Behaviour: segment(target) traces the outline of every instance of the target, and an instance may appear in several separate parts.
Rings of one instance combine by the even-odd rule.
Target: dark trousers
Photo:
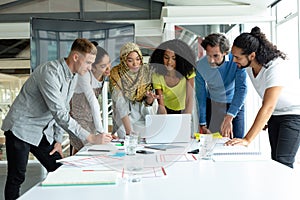
[[[219,132],[220,130],[221,124],[223,121],[225,115],[230,106],[230,103],[221,103],[215,102],[208,98],[207,97],[206,108],[206,121],[209,129],[213,132]],[[245,133],[245,120],[244,104],[232,122],[233,128],[233,137],[238,138],[243,138]]]
[[[300,115],[284,115],[278,116],[272,115],[268,122],[268,128],[269,138],[271,149],[271,155],[272,159],[290,167],[293,168],[293,164],[295,161],[295,157],[299,147],[300,143]]]
[[[34,155],[47,170],[49,172],[56,170],[61,164],[57,163],[56,164],[56,160],[61,159],[60,153],[56,152],[50,156],[49,153],[53,150],[54,144],[50,145],[45,136],[42,139],[40,143],[37,147],[27,143],[15,137],[11,131],[5,131],[6,141],[7,168],[7,178],[5,187],[5,191],[4,195],[6,200],[13,200],[18,198],[21,184],[24,182],[29,153],[30,151]]]
[[[182,112],[182,110],[178,110],[178,111],[170,109],[166,107],[165,106],[167,113],[168,114],[181,114]]]

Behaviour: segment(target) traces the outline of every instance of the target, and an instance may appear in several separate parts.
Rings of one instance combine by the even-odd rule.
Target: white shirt
[[[267,64],[267,68],[263,67],[262,68],[256,77],[254,77],[253,72],[251,67],[247,68],[247,72],[252,82],[254,87],[258,93],[261,98],[263,98],[266,89],[271,87],[278,86],[282,86],[283,88],[278,99],[273,115],[284,115],[295,114],[300,115],[300,80],[296,75],[292,73],[291,66],[288,61],[280,58],[271,61]]]

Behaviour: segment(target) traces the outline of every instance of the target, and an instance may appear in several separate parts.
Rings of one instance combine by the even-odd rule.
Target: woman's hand
[[[152,105],[154,100],[157,99],[159,99],[160,95],[157,95],[151,91],[147,91],[146,94],[146,104],[148,105]]]
[[[118,140],[119,138],[117,135],[113,134],[111,134],[113,140]]]
[[[112,139],[112,135],[107,133],[103,133],[99,134],[90,134],[87,139],[89,143],[94,144],[104,144],[109,143]]]
[[[239,138],[234,138],[230,140],[225,143],[225,146],[231,146],[240,145],[247,146],[251,143],[249,141],[244,138],[243,139]]]

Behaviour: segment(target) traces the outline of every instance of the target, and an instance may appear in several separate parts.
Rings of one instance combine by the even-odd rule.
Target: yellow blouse
[[[152,76],[152,81],[154,89],[161,89],[163,92],[164,103],[167,108],[177,111],[186,109],[185,108],[186,92],[186,83],[187,81],[185,77],[182,78],[176,86],[172,87],[167,86],[166,82],[165,81],[164,76],[156,73],[155,72]],[[188,79],[194,78],[196,75],[194,71],[189,77],[188,75]]]

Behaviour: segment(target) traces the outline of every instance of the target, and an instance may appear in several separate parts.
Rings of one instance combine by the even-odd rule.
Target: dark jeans
[[[209,129],[211,128],[212,124],[210,124],[210,122],[214,123],[215,127],[215,130],[210,130],[214,132],[219,131],[220,131],[221,124],[223,120],[226,113],[230,106],[230,103],[220,103],[212,101],[210,100],[212,99],[207,98],[206,107],[206,121]],[[233,136],[236,138],[243,138],[245,134],[245,120],[244,104],[232,122],[233,128]],[[214,115],[217,117],[212,117],[212,115]],[[213,120],[216,119],[216,121]]]
[[[178,110],[178,111],[170,109],[166,107],[165,106],[167,113],[168,114],[181,114],[182,112],[182,110]]]
[[[272,159],[290,167],[293,168],[293,164],[295,161],[295,157],[299,147],[300,143],[300,115],[284,115],[278,116],[272,115],[268,122],[268,128],[269,138],[271,149],[271,155]]]
[[[61,159],[60,153],[56,152],[50,156],[49,153],[53,150],[54,144],[50,145],[45,136],[42,139],[38,147],[34,146],[23,141],[14,136],[11,131],[5,131],[6,141],[7,168],[7,178],[5,188],[5,200],[13,200],[18,198],[21,184],[24,182],[29,153],[30,151],[34,155],[47,170],[49,172],[56,170],[61,164],[57,163],[56,164],[56,160]]]

